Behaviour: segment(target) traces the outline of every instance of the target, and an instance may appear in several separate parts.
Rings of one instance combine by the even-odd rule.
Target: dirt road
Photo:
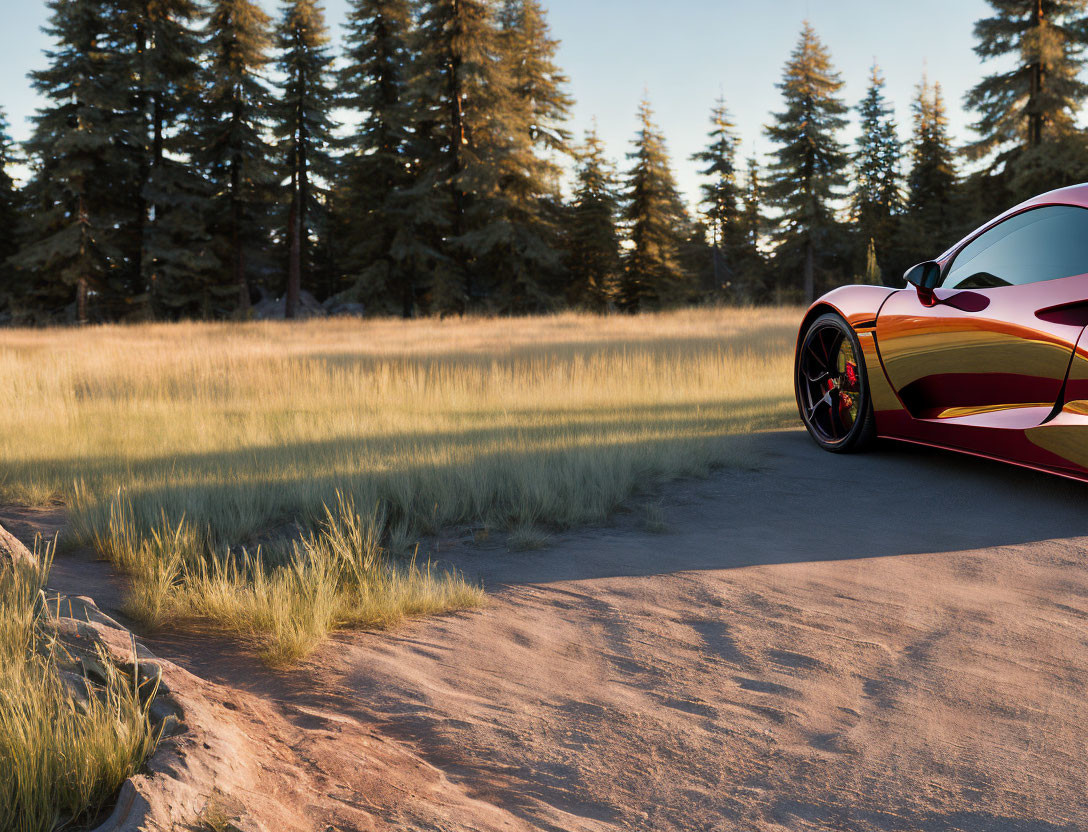
[[[224,696],[249,697],[253,731],[276,719],[276,739],[305,787],[343,798],[306,802],[315,828],[524,829],[569,830],[824,830],[1022,832],[1088,831],[1088,487],[967,458],[902,447],[847,459],[822,455],[797,431],[757,437],[766,462],[760,471],[719,473],[706,482],[676,484],[664,491],[665,532],[641,532],[635,515],[611,528],[559,536],[548,550],[526,554],[448,543],[439,554],[485,582],[496,599],[488,610],[415,623],[391,634],[343,634],[288,678],[265,671],[236,649],[187,636],[149,640],[153,650],[224,686]],[[386,772],[394,787],[374,792],[374,768],[351,754],[353,737],[365,735],[391,745],[411,753],[430,790],[407,765]],[[57,576],[78,575],[86,588],[90,566],[60,562]]]

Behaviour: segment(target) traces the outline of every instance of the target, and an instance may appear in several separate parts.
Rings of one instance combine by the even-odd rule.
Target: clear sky
[[[972,50],[974,21],[988,13],[986,0],[545,0],[553,32],[563,42],[559,60],[571,80],[571,90],[577,101],[572,128],[579,134],[595,119],[614,159],[622,167],[636,126],[635,113],[642,94],[648,95],[666,134],[680,185],[689,197],[697,195],[698,177],[689,157],[704,144],[709,109],[719,94],[724,94],[738,124],[745,156],[771,150],[762,128],[781,105],[776,84],[806,16],[824,41],[846,84],[844,96],[852,106],[863,96],[871,63],[877,60],[887,76],[889,97],[894,101],[902,134],[909,132],[911,96],[924,71],[944,86],[954,135],[960,142],[969,138],[972,115],[962,110],[963,95],[985,71]],[[0,29],[0,64],[5,80],[0,96],[18,140],[29,133],[27,118],[39,105],[25,75],[29,70],[43,65],[42,49],[49,43],[40,30],[47,16],[43,0],[4,0],[3,25]],[[327,16],[338,38],[347,0],[327,0]],[[275,10],[278,0],[263,0],[268,10]]]

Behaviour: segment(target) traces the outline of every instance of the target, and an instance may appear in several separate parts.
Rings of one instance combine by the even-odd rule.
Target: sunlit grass
[[[49,568],[50,553],[39,549],[40,569],[30,566],[0,567],[0,829],[16,832],[45,832],[91,818],[114,795],[126,778],[137,770],[154,746],[156,737],[147,715],[151,691],[141,691],[134,682],[113,669],[109,662],[100,662],[109,678],[90,685],[91,695],[82,701],[73,699],[59,673],[68,660],[63,646],[56,641],[54,619],[42,589]]]
[[[14,405],[0,427],[0,499],[31,504],[61,499],[70,506],[75,535],[111,555],[140,580],[132,610],[151,622],[175,616],[183,603],[233,630],[245,631],[273,599],[304,594],[319,569],[330,528],[359,520],[356,509],[330,517],[326,508],[351,505],[368,517],[373,506],[385,561],[422,536],[453,526],[513,532],[512,548],[542,546],[550,530],[603,521],[631,496],[673,477],[705,474],[716,466],[756,463],[739,436],[783,424],[794,417],[789,378],[799,310],[708,310],[604,318],[576,314],[524,319],[421,321],[318,321],[305,324],[194,324],[0,332],[0,400]],[[317,532],[295,552],[257,556],[257,545],[296,525]],[[351,623],[342,601],[314,603],[309,607],[322,622]],[[441,574],[398,572],[398,581],[429,574],[436,590]],[[283,632],[283,625],[266,620],[261,632]],[[418,598],[401,606],[424,611]]]
[[[95,547],[124,569],[133,581],[125,603],[125,613],[153,629],[168,620],[207,619],[226,631],[263,640],[263,656],[272,665],[287,665],[307,655],[331,630],[344,627],[386,628],[405,618],[479,606],[484,602],[483,591],[460,576],[416,561],[394,562],[383,543],[389,528],[378,506],[364,516],[341,494],[318,527],[298,540],[277,544],[264,553],[217,551],[206,535],[183,521],[171,526],[164,517],[159,527],[141,533],[132,518],[132,507],[121,493],[112,504],[109,525],[94,537]]]

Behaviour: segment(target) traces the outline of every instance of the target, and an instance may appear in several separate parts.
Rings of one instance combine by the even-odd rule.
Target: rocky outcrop
[[[18,540],[0,525],[0,569],[5,565],[18,564],[36,564],[36,560],[31,552]]]
[[[171,832],[194,827],[222,797],[228,806],[230,794],[251,792],[254,788],[256,757],[249,747],[251,742],[227,717],[222,708],[205,694],[208,684],[173,664],[158,659],[122,625],[101,611],[90,598],[49,594],[48,608],[56,611],[55,629],[67,657],[60,672],[76,701],[94,694],[111,674],[102,661],[108,662],[155,698],[148,706],[152,727],[161,737],[157,749],[141,770],[125,782],[111,815],[93,832]],[[243,811],[224,813],[225,828],[243,832],[259,832],[269,828]],[[299,829],[301,825],[288,823],[282,829]],[[277,816],[275,806],[266,815]]]
[[[94,832],[164,832],[190,828],[204,815],[219,795],[251,791],[255,777],[252,768],[255,755],[245,756],[249,741],[205,695],[206,683],[171,663],[159,660],[123,625],[99,609],[91,598],[46,591],[46,608],[58,641],[57,671],[77,706],[98,694],[118,671],[133,681],[154,700],[147,704],[153,729],[161,735],[159,745],[144,767],[124,784],[112,814]],[[0,525],[0,570],[15,564],[38,565],[33,552]],[[245,832],[268,828],[240,812],[230,816],[229,828]],[[302,829],[300,824],[287,824],[283,829]],[[268,814],[276,817],[276,806]]]
[[[182,832],[200,829],[225,829],[234,832],[326,832],[330,830],[429,832],[440,829],[486,832],[529,832],[540,827],[490,802],[451,777],[411,743],[384,734],[373,714],[321,666],[330,657],[288,674],[266,670],[250,649],[207,629],[151,641],[157,653],[178,657],[176,663],[158,657],[82,591],[102,584],[70,570],[76,555],[65,553],[68,568],[53,576],[59,585],[47,593],[48,609],[66,658],[57,667],[75,702],[97,695],[104,677],[119,672],[156,695],[148,708],[154,727],[163,731],[157,748],[142,768],[125,782],[110,813],[92,832]],[[59,516],[51,527],[38,516],[23,524],[10,512],[4,515],[25,541],[36,531],[53,534],[64,524]],[[208,678],[201,678],[180,665],[185,664]],[[94,559],[105,573],[111,567]],[[194,663],[193,650],[204,659]]]
[[[254,320],[283,320],[286,316],[286,296],[276,298],[262,291],[262,298],[251,307],[251,314]],[[303,320],[322,317],[326,317],[327,313],[320,303],[308,292],[303,289],[300,294],[296,319]]]
[[[331,317],[364,317],[366,311],[363,304],[342,299],[337,295],[321,303],[310,293],[304,290],[300,294],[296,320]],[[284,320],[286,315],[286,296],[274,297],[262,289],[260,299],[252,305],[250,314],[254,320]]]

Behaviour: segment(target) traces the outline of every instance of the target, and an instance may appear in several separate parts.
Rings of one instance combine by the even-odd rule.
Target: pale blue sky
[[[723,92],[738,124],[745,155],[772,149],[761,131],[771,112],[780,109],[780,97],[775,84],[806,16],[827,45],[846,84],[844,96],[852,106],[862,97],[874,57],[882,65],[904,136],[908,131],[912,91],[924,72],[945,86],[954,136],[967,140],[972,116],[962,110],[963,94],[985,71],[974,54],[973,23],[990,9],[984,0],[704,0],[545,0],[554,34],[563,41],[560,62],[571,79],[571,91],[577,100],[572,127],[580,134],[595,116],[612,156],[622,167],[635,126],[635,111],[644,92],[648,94],[667,137],[681,187],[690,198],[696,195],[699,179],[689,158],[704,142],[709,108]],[[49,44],[40,29],[46,18],[45,3],[38,0],[5,0],[4,24],[0,31],[0,65],[6,81],[0,93],[0,104],[7,110],[17,139],[25,139],[29,131],[27,118],[38,105],[25,73],[43,65],[42,49]],[[327,0],[327,14],[338,38],[347,0]],[[275,10],[277,0],[264,0],[265,7]]]

